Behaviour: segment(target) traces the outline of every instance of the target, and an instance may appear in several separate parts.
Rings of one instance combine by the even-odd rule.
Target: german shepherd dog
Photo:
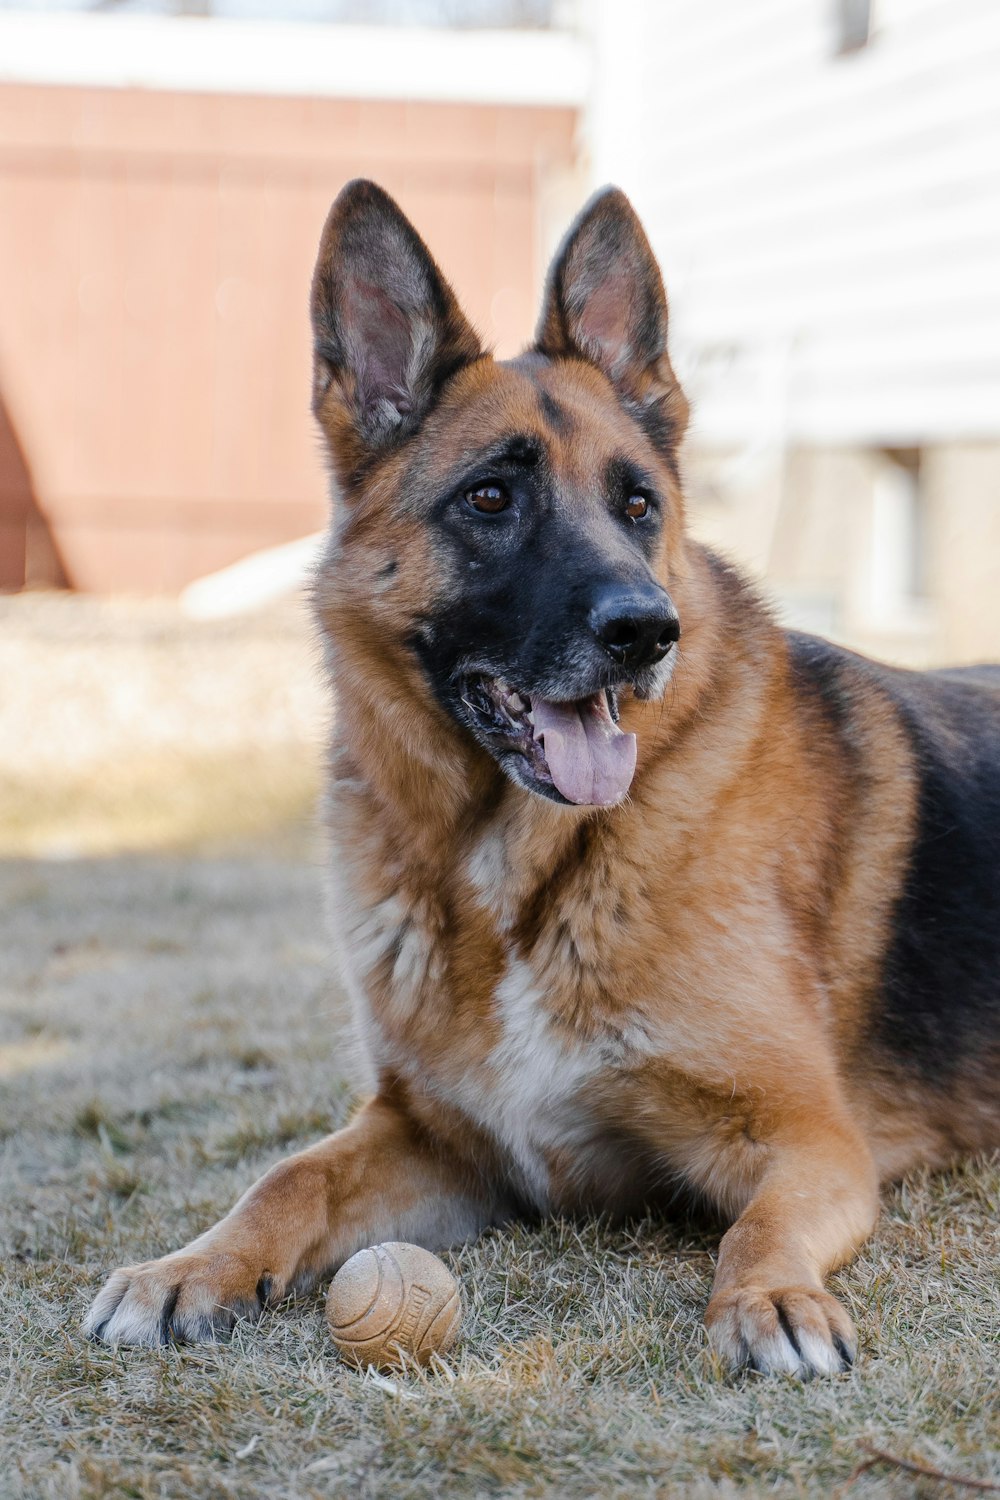
[[[313,281],[314,408],[331,457],[336,507],[315,599],[338,709],[329,759],[332,873],[341,962],[374,1079],[374,1094],[345,1129],[274,1166],[217,1225],[176,1253],[114,1272],[89,1312],[89,1332],[113,1344],[205,1339],[335,1268],[361,1246],[392,1238],[441,1249],[518,1215],[636,1212],[687,1191],[727,1223],[705,1321],[724,1365],[805,1376],[842,1370],[855,1356],[855,1331],[823,1279],[852,1256],[874,1227],[880,1180],[1000,1143],[1000,667],[920,674],[890,668],[779,626],[736,571],[686,535],[677,456],[688,410],[667,355],[667,306],[658,266],[629,201],[616,189],[598,195],[575,222],[552,267],[534,345],[509,363],[485,352],[418,234],[382,189],[356,181],[332,205]]]

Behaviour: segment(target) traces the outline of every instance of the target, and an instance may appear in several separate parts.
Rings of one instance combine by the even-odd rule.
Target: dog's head
[[[640,224],[623,193],[612,189],[597,196],[578,218],[552,265],[535,344],[515,361],[497,362],[484,350],[423,243],[393,201],[374,184],[357,181],[339,194],[325,227],[311,293],[315,349],[314,408],[330,449],[339,502],[321,583],[321,607],[341,666],[370,697],[357,674],[378,661],[398,719],[419,701],[437,722],[420,733],[456,735],[487,753],[520,787],[559,803],[610,806],[625,797],[636,766],[636,739],[619,724],[633,700],[661,696],[673,668],[681,626],[669,589],[683,546],[676,454],[688,411],[666,354],[667,306],[660,273]]]

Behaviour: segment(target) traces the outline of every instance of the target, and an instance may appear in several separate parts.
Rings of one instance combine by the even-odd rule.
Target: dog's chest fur
[[[441,914],[430,895],[406,897],[400,889],[374,902],[360,899],[348,875],[335,890],[335,919],[344,980],[352,1001],[356,1024],[372,1067],[401,1075],[412,1088],[466,1116],[493,1139],[507,1160],[514,1189],[543,1209],[552,1206],[551,1164],[556,1157],[578,1163],[583,1176],[599,1130],[588,1104],[588,1093],[599,1079],[604,1088],[649,1057],[652,1048],[648,1029],[638,1011],[611,1014],[595,1003],[600,977],[589,970],[586,954],[595,936],[577,902],[554,905],[530,957],[523,953],[512,931],[504,893],[485,878],[486,868],[499,868],[497,849],[476,849],[467,881],[492,937]],[[481,967],[470,953],[478,942],[482,950]]]

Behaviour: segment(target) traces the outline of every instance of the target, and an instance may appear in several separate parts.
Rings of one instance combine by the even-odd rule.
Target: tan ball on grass
[[[383,1370],[401,1366],[404,1355],[426,1365],[433,1354],[444,1354],[454,1344],[461,1323],[462,1309],[458,1284],[445,1265],[428,1250],[403,1242],[387,1242],[359,1251],[344,1264],[333,1279],[327,1299],[326,1316],[335,1346],[345,1360],[360,1367],[371,1366]]]

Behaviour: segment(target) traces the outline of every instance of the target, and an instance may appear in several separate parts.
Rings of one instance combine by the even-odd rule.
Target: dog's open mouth
[[[619,729],[617,698],[613,688],[602,689],[588,697],[573,701],[558,702],[518,692],[503,679],[479,676],[465,680],[461,697],[478,730],[495,752],[513,752],[524,759],[521,778],[550,795],[553,787],[561,800],[578,805],[612,806],[627,794],[635,771],[637,752],[636,737]]]

